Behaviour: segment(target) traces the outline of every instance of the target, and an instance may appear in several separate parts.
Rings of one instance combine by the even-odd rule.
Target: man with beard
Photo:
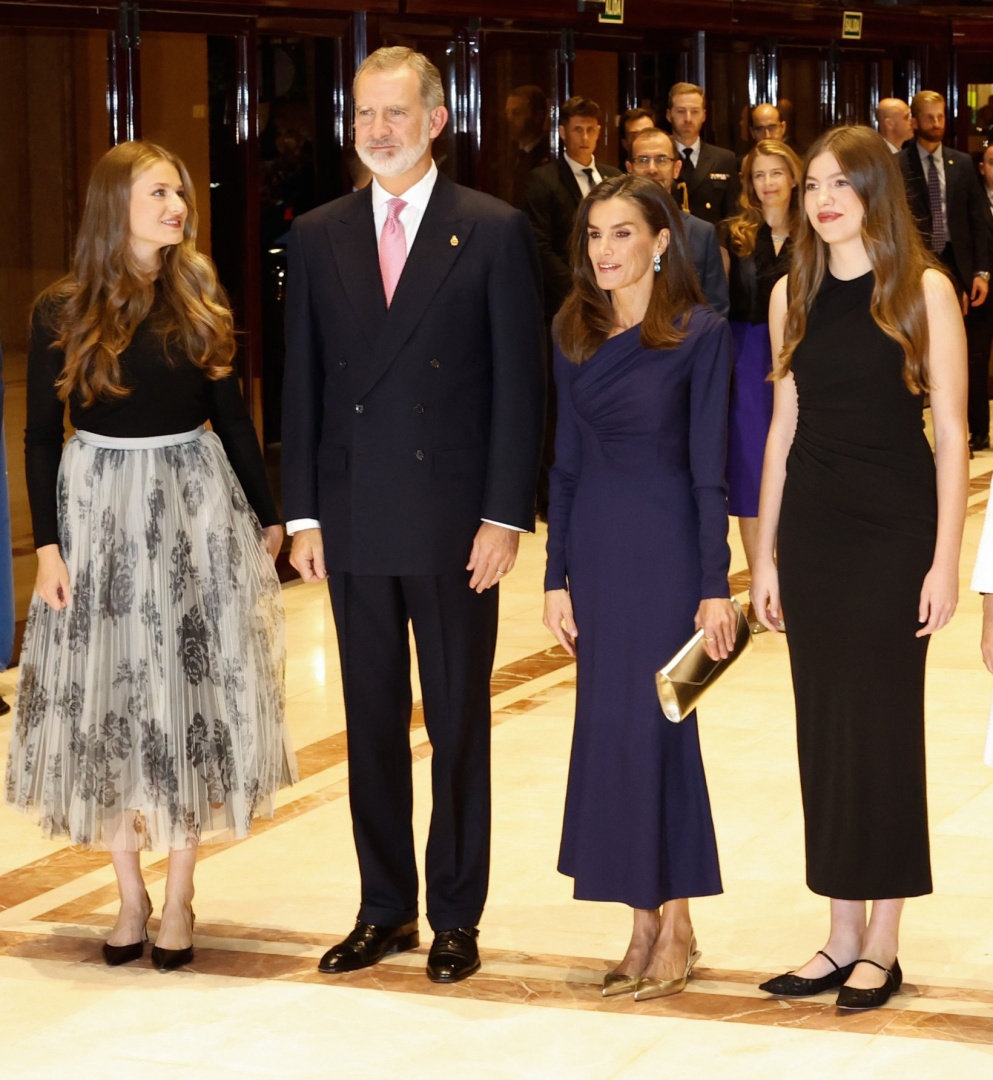
[[[910,105],[915,140],[900,152],[899,159],[907,189],[908,200],[924,242],[951,273],[959,289],[970,347],[968,415],[971,451],[989,448],[988,349],[985,359],[980,356],[982,329],[979,309],[986,301],[989,279],[989,214],[970,156],[942,145],[945,132],[945,101],[938,92],[924,90],[915,95]]]
[[[513,570],[520,532],[533,528],[534,486],[541,432],[544,368],[538,257],[526,217],[498,199],[457,185],[438,173],[430,148],[448,119],[439,72],[426,57],[405,47],[374,51],[360,66],[353,84],[356,150],[374,174],[372,184],[296,219],[290,237],[282,491],[294,565],[306,583],[328,579],[342,665],[349,760],[349,797],[361,879],[361,902],[354,931],[325,954],[318,967],[329,974],[353,971],[418,945],[418,883],[412,827],[411,694],[408,622],[416,644],[425,725],[431,741],[433,805],[426,860],[427,918],[434,932],[426,973],[435,982],[457,982],[479,969],[477,934],[488,885],[490,824],[490,679],[497,628],[498,582]]]
[[[706,118],[706,102],[704,90],[695,84],[680,82],[671,87],[668,100],[669,105],[666,115],[674,134],[676,151],[682,162],[681,174],[687,190],[690,212],[715,226],[738,211],[738,172],[733,152],[702,142],[700,133]]]
[[[714,225],[688,213],[683,215],[690,254],[705,296],[718,315],[726,317],[729,310],[729,286]],[[656,127],[636,131],[632,138],[632,159],[626,164],[627,172],[656,181],[671,195],[674,183],[679,175],[681,163],[676,157],[671,137]]]

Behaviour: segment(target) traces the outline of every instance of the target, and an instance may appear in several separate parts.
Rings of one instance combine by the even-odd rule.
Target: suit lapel
[[[558,161],[558,166],[561,183],[568,192],[575,206],[578,207],[583,197],[582,193],[575,175],[570,166],[561,156]]]
[[[370,347],[376,340],[387,311],[381,275],[372,208],[371,187],[367,187],[353,196],[337,216],[329,217],[325,226],[332,256],[339,268],[339,277],[350,305],[357,315],[357,320],[367,337]]]
[[[415,329],[438,290],[451,272],[464,250],[473,229],[474,221],[460,218],[457,186],[440,173],[409,253],[391,305],[387,312],[377,260],[378,301],[384,307],[372,325],[374,346],[369,363],[358,378],[357,391],[360,396],[370,390],[386,371]]]

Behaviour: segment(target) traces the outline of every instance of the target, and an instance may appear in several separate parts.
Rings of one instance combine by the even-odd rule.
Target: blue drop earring
[[[656,252],[654,259],[654,272],[658,274],[661,270],[661,253]]]

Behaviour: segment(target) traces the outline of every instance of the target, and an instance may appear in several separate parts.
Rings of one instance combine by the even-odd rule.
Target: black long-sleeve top
[[[211,381],[200,367],[181,355],[167,356],[161,337],[151,328],[154,313],[137,328],[130,346],[120,355],[121,383],[131,391],[127,397],[98,399],[84,408],[77,394],[70,395],[69,416],[73,427],[109,437],[136,438],[191,431],[209,420],[221,442],[248,500],[264,527],[280,521],[267,481],[260,447],[235,375]],[[57,395],[55,383],[65,363],[64,351],[53,347],[52,308],[43,304],[34,312],[27,375],[27,425],[25,431],[26,478],[36,548],[58,542],[56,485],[64,437],[64,403]]]
[[[740,258],[731,250],[729,278],[730,306],[729,320],[759,324],[768,322],[768,315],[771,292],[776,282],[790,270],[793,245],[791,239],[785,240],[777,256],[769,225],[763,222],[758,229],[754,251],[747,258]]]

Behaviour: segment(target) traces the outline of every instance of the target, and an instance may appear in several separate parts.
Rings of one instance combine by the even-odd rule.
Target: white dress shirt
[[[438,169],[433,159],[429,169],[423,177],[399,196],[407,203],[399,216],[399,220],[403,227],[406,240],[406,248],[409,255],[438,177]],[[388,204],[395,196],[383,188],[374,175],[371,186],[375,230],[378,247],[384,225],[388,215]]]
[[[602,177],[596,167],[595,158],[591,158],[589,165],[584,166],[570,157],[567,153],[563,153],[564,159],[573,173],[575,177],[580,190],[583,195],[587,194],[601,181]],[[593,174],[591,183],[584,169],[591,169]]]
[[[691,151],[690,160],[695,169],[699,162],[701,146],[701,139],[698,137],[694,143],[690,147]],[[688,147],[677,140],[674,140],[677,153],[680,158],[685,161],[684,151]]]

